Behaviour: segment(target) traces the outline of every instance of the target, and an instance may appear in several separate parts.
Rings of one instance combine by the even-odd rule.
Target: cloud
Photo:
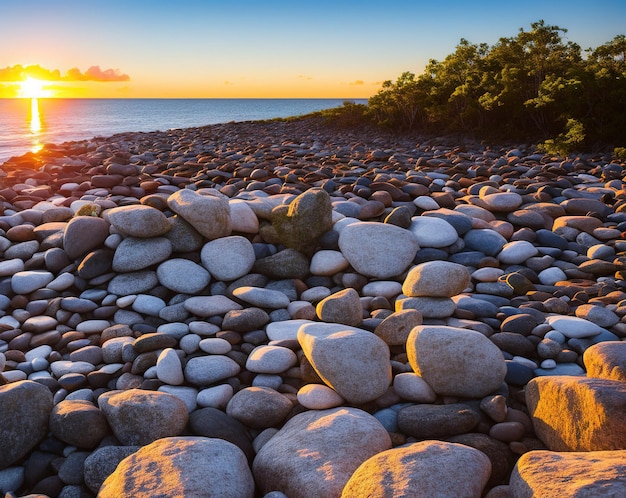
[[[296,77],[299,79],[303,79],[308,81],[313,79],[313,77],[309,75],[305,75],[301,74]]]
[[[0,82],[13,82],[22,81],[29,77],[49,81],[82,81],[111,82],[130,81],[129,75],[121,73],[118,69],[109,69],[103,70],[98,66],[91,66],[83,73],[77,68],[73,68],[63,74],[57,69],[52,70],[44,68],[39,65],[31,65],[27,66],[17,65],[0,68]]]
[[[362,80],[356,80],[354,81],[349,83],[349,85],[354,86],[364,85],[366,83]]]

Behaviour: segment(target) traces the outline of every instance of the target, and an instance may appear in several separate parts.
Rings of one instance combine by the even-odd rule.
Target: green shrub
[[[565,132],[560,134],[555,139],[549,139],[539,145],[539,150],[546,153],[555,155],[566,156],[573,152],[580,150],[584,143],[585,139],[585,132],[583,124],[578,120],[570,118],[566,123]]]

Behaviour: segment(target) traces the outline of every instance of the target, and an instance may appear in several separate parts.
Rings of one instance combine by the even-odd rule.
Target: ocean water
[[[151,131],[201,126],[236,121],[260,120],[301,115],[320,110],[341,106],[345,100],[357,103],[368,103],[365,99],[0,99],[0,164],[11,157],[31,151],[36,152],[46,143],[62,143],[67,141],[89,139],[98,136],[109,136],[120,132]]]

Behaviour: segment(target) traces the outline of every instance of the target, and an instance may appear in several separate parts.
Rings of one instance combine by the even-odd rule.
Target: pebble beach
[[[625,164],[606,153],[553,158],[528,145],[494,147],[466,139],[409,136],[333,128],[317,117],[234,123],[150,133],[129,133],[50,146],[0,163],[0,491],[8,498],[26,496],[55,498],[185,496],[294,498],[305,497],[441,497],[626,496],[626,213]]]

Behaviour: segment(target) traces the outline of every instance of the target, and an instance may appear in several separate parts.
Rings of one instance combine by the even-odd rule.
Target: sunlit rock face
[[[581,496],[593,498],[626,496],[626,481],[624,477],[626,470],[626,451],[622,450],[612,451],[570,452],[530,451],[521,456],[516,465],[510,479],[509,498],[530,498],[536,496]]]
[[[550,376],[535,378],[529,382],[526,388],[526,401],[536,434],[552,451],[592,451],[626,449],[626,425],[624,421],[624,407],[626,407],[626,383],[610,380],[571,376]]]
[[[593,377],[626,382],[626,342],[610,341],[595,344],[586,350],[583,357],[584,363],[589,377]]]
[[[160,439],[142,448],[122,461],[115,470],[104,482],[97,495],[101,498],[118,498],[124,496],[139,498],[151,498],[155,496],[221,497],[230,498],[252,498],[254,494],[254,481],[245,455],[241,449],[229,442],[221,439],[198,437],[176,437]]]
[[[360,496],[427,497],[431,496],[480,497],[491,473],[491,464],[488,458],[482,451],[460,444],[430,440],[392,449],[379,453],[366,461],[357,469],[343,489],[342,498],[350,498]]]
[[[262,493],[266,493],[276,490],[281,491],[291,498],[325,498],[340,497],[344,486],[356,469],[367,459],[380,452],[391,448],[391,441],[388,433],[374,417],[359,409],[346,407],[319,411],[310,411],[297,415],[289,420],[278,433],[271,438],[261,449],[254,460],[253,472]]]

